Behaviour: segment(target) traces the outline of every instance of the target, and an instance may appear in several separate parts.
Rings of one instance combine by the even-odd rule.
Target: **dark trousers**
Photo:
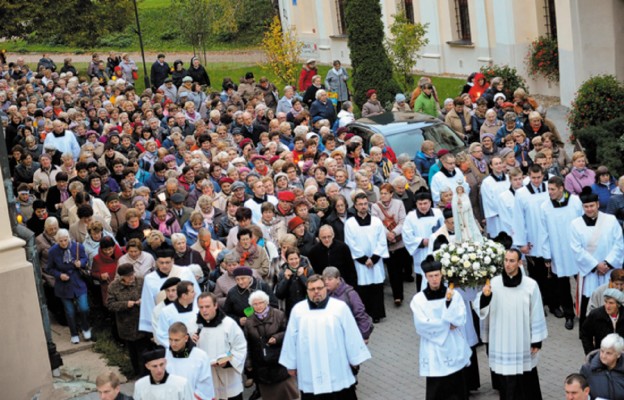
[[[467,392],[471,391],[475,391],[479,389],[480,385],[480,378],[478,362],[477,353],[477,345],[471,347],[472,352],[470,360],[470,365],[463,368],[464,375],[465,379],[465,384]]]
[[[590,298],[585,296],[581,296],[581,302],[579,320],[579,338],[580,336],[580,332],[583,324],[586,318],[587,311],[588,305]]]
[[[415,272],[415,277],[416,291],[417,293],[421,291],[421,287],[423,279],[423,275],[416,273]]]
[[[404,300],[404,289],[403,285],[404,273],[404,267],[407,266],[411,270],[413,261],[411,256],[404,246],[396,250],[389,252],[390,256],[386,263],[389,279],[389,280],[393,295],[393,299],[397,299]]]
[[[549,287],[551,283],[548,278],[548,270],[545,265],[544,259],[541,257],[536,257],[526,256],[529,276],[537,282],[542,296],[543,305],[547,306],[552,309],[555,304],[555,300],[554,290]]]
[[[548,284],[549,288],[554,294],[552,301],[553,303],[553,308],[561,307],[564,313],[565,319],[574,318],[574,309],[571,291],[570,281],[570,277],[558,277],[556,274],[552,273],[550,278],[548,278]]]
[[[466,400],[468,397],[465,382],[465,374],[463,369],[462,369],[450,375],[442,377],[426,377],[426,400]]]
[[[243,393],[241,393],[238,395],[233,397],[229,397],[228,400],[243,400]]]
[[[301,392],[301,400],[357,400],[357,397],[355,389],[355,384],[350,387],[342,390],[338,392],[321,394],[316,395],[312,393]]]
[[[360,296],[365,307],[366,312],[371,318],[376,319],[385,318],[384,291],[383,283],[378,284],[360,285],[356,286],[356,291]]]
[[[536,368],[519,375],[511,375],[509,376],[496,374],[499,378],[500,386],[499,396],[500,394],[500,400],[542,400],[542,398],[537,369]]]
[[[132,341],[125,341],[128,350],[134,373],[137,377],[142,377],[148,375],[144,365],[145,364],[142,358],[142,354],[151,347],[152,341],[147,337]]]

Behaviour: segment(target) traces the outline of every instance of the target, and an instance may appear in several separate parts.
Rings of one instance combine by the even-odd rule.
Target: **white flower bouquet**
[[[434,258],[442,264],[442,274],[449,283],[453,286],[478,288],[484,285],[493,277],[502,272],[505,250],[504,246],[491,240],[486,240],[484,243],[468,242],[444,244],[434,254]]]

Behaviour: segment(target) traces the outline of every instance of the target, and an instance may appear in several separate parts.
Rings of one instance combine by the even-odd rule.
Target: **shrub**
[[[412,71],[416,64],[419,57],[418,52],[422,47],[427,45],[429,41],[425,37],[429,24],[411,23],[406,16],[404,10],[400,10],[402,11],[394,16],[394,21],[390,27],[391,38],[387,38],[385,41],[386,50],[391,61],[398,80],[404,90],[411,90],[414,85],[414,80]]]
[[[624,161],[621,155],[624,148],[624,117],[620,117],[597,126],[590,126],[580,129],[575,132],[575,136],[580,142],[585,149],[590,164],[597,165],[606,165],[614,175],[618,176],[624,173]]]
[[[592,126],[597,126],[620,116],[624,114],[624,84],[611,75],[598,75],[590,78],[581,85],[572,104],[568,122],[571,129],[574,133],[580,129]]]
[[[262,42],[262,48],[266,55],[268,67],[277,77],[280,83],[284,85],[295,85],[298,79],[299,65],[299,59],[303,45],[297,38],[295,30],[290,30],[284,33],[282,29],[282,25],[278,16],[275,16],[272,23],[264,34]]]
[[[559,81],[558,43],[556,38],[544,37],[540,37],[531,43],[525,60],[528,72],[531,77],[543,76],[550,81],[555,82]]]
[[[529,88],[524,78],[519,75],[516,68],[505,65],[495,65],[485,66],[481,67],[480,71],[484,74],[488,82],[495,77],[501,77],[504,81],[504,85],[503,92],[508,100],[512,100],[514,91],[519,88],[523,88],[528,94]]]
[[[381,17],[381,8],[379,0],[348,0],[345,6],[345,15],[348,37],[348,44],[353,72],[353,83],[355,103],[361,108],[366,100],[366,92],[371,89],[376,89],[379,101],[384,104],[393,99],[396,94],[402,91],[393,77],[392,66],[383,44],[384,32]]]

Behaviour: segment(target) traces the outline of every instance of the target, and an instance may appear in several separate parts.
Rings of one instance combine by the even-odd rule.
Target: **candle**
[[[483,294],[487,296],[489,296],[491,294],[491,290],[488,288],[487,288],[483,290]],[[485,285],[488,286],[490,285],[490,279],[488,278]]]
[[[449,290],[447,292],[446,297],[447,301],[450,301],[452,297],[454,287],[454,283],[452,281],[449,285]]]

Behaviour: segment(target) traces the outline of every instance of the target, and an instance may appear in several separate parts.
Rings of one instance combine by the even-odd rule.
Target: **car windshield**
[[[425,139],[433,141],[436,145],[435,150],[437,151],[442,148],[447,149],[452,152],[456,152],[456,149],[464,147],[464,143],[454,133],[454,132],[442,123],[428,126],[422,128],[412,129],[400,133],[389,135],[386,138],[389,144],[397,153],[406,153],[413,157],[421,150],[422,143]]]
[[[442,148],[446,149],[452,152],[456,149],[460,147],[464,147],[464,142],[447,126],[443,124],[436,124],[424,128],[424,135],[426,139],[431,140],[435,143],[439,145],[439,148],[436,148],[436,151]]]

